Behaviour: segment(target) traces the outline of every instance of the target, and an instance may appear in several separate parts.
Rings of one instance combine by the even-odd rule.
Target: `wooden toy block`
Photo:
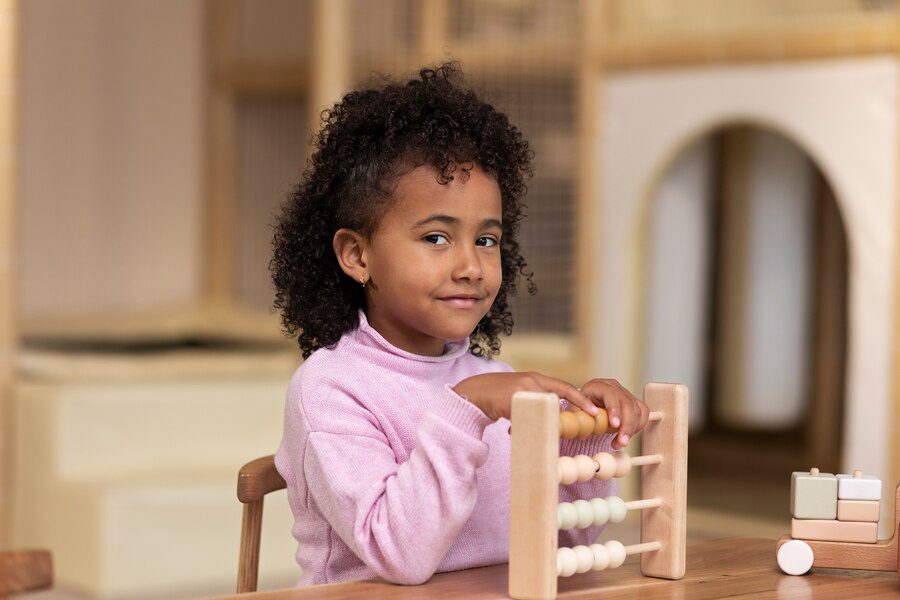
[[[817,468],[813,468],[808,472],[793,472],[791,482],[791,514],[796,519],[835,519],[837,515],[838,482],[835,476],[829,473],[821,473]]]
[[[837,475],[838,487],[838,499],[843,500],[860,500],[877,501],[881,499],[882,491],[882,484],[881,480],[873,476],[863,476],[859,470],[855,470],[852,475],[844,474]]]
[[[877,523],[867,522],[848,522],[833,520],[818,520],[792,519],[791,536],[796,539],[844,542],[873,543],[877,542]]]
[[[782,536],[777,542],[776,553],[781,567],[781,551],[790,544],[791,545],[786,552],[788,560],[785,566],[789,569],[795,565],[790,564],[803,559],[800,553],[793,550],[803,544],[807,545],[814,555],[812,564],[801,570],[806,571],[810,566],[819,568],[852,569],[896,572],[900,577],[900,503],[900,484],[895,487],[895,504],[893,534],[891,538],[871,543],[843,542],[809,540],[795,540],[789,535]]]
[[[848,500],[838,500],[837,517],[839,521],[873,522],[877,523],[880,517],[880,501]]]

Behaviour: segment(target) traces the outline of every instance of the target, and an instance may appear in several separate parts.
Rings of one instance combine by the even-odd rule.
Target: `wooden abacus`
[[[561,412],[558,395],[552,393],[518,392],[512,398],[512,416],[509,596],[521,600],[556,598],[557,577],[621,566],[627,555],[641,554],[641,572],[648,576],[670,579],[682,579],[685,569],[688,406],[688,389],[684,385],[649,383],[644,387],[644,400],[652,412],[643,434],[643,455],[633,458],[623,452],[570,457],[559,455],[560,439],[581,439],[609,432],[606,411],[594,417],[580,410]],[[614,497],[558,503],[558,486],[594,478],[607,479],[626,475],[634,467],[646,467],[642,473],[641,500],[630,502]],[[641,510],[641,544],[626,546],[617,541],[558,549],[558,530],[620,522],[629,510]]]

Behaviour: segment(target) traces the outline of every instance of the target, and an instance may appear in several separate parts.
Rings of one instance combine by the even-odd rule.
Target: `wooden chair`
[[[237,498],[244,504],[240,548],[237,588],[237,593],[252,592],[257,590],[258,569],[264,496],[270,492],[286,488],[286,483],[277,471],[274,462],[274,454],[253,460],[245,465],[239,470],[237,488]]]
[[[6,551],[0,552],[0,598],[5,598],[12,594],[46,589],[52,587],[52,558],[49,550],[22,550],[20,551]]]

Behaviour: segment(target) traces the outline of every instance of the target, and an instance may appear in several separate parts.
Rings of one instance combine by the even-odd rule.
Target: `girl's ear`
[[[367,262],[368,252],[368,245],[366,239],[358,232],[345,228],[340,228],[333,237],[333,249],[341,269],[355,281],[368,281],[369,275]]]

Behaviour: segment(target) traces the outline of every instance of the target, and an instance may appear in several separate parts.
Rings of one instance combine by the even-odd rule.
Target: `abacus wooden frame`
[[[512,398],[512,435],[511,458],[509,596],[519,600],[555,598],[557,591],[556,559],[558,535],[557,510],[558,502],[559,420],[560,408],[558,395],[550,393],[518,392]],[[641,542],[660,541],[660,550],[641,554],[641,570],[644,575],[669,579],[682,579],[685,569],[688,407],[688,388],[679,384],[648,383],[644,388],[644,399],[651,411],[662,412],[662,419],[648,424],[643,434],[643,455],[659,454],[665,457],[661,463],[643,466],[641,498],[661,498],[661,507],[641,511]]]

